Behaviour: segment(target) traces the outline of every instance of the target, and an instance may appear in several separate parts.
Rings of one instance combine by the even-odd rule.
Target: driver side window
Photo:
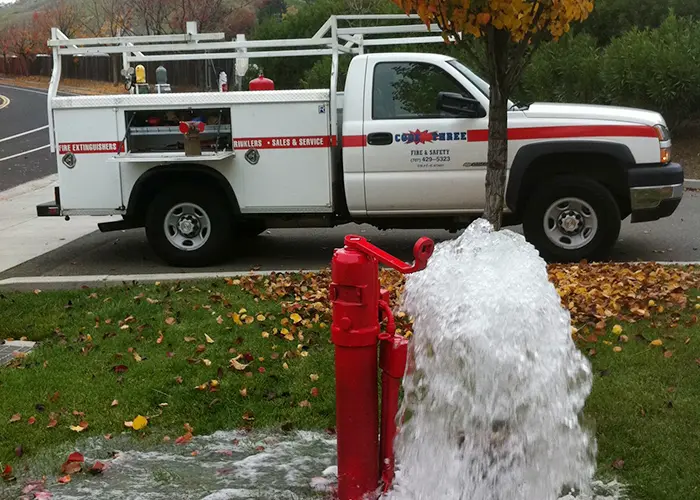
[[[442,69],[430,63],[418,62],[382,62],[374,66],[372,101],[372,120],[401,119],[418,119],[451,117],[453,116],[437,109],[438,93],[443,92],[456,93],[468,98],[474,99],[472,95],[467,91],[450,75]]]

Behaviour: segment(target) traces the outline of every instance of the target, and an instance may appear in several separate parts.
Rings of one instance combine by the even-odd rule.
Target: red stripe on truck
[[[71,153],[76,154],[99,153],[115,153],[124,152],[124,146],[123,142],[76,142],[72,143],[58,143],[58,153],[61,154]]]
[[[302,148],[326,148],[337,145],[335,136],[288,136],[286,137],[267,137],[245,138],[237,138],[233,140],[233,148],[238,150],[247,149],[279,149]]]
[[[583,125],[579,126],[538,127],[522,128],[512,128],[508,130],[508,140],[524,140],[547,139],[591,137],[642,137],[657,138],[658,134],[653,127],[642,125]],[[466,133],[468,142],[483,142],[488,140],[488,130],[470,130]]]
[[[362,135],[344,135],[342,138],[342,143],[343,147],[362,147],[366,146],[366,136]]]

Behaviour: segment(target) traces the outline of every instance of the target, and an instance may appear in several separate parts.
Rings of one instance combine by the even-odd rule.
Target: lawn
[[[0,294],[0,336],[42,341],[34,353],[0,370],[0,464],[9,464],[20,481],[25,466],[40,458],[45,450],[68,446],[84,436],[116,436],[124,431],[147,443],[189,438],[185,426],[197,435],[234,428],[325,429],[334,427],[333,347],[329,338],[328,273],[151,286],[134,285],[111,289]],[[550,273],[579,330],[573,336],[594,365],[595,381],[585,414],[596,430],[600,477],[615,477],[628,486],[632,500],[698,498],[700,444],[696,428],[700,415],[700,327],[696,325],[698,275],[694,270],[650,265],[584,266],[551,266]],[[399,295],[402,283],[394,273],[383,274],[384,285]],[[146,417],[147,425],[138,431],[124,424],[141,422],[138,416]],[[408,332],[407,318],[399,318],[400,330]],[[61,464],[56,462],[51,467],[58,478]]]

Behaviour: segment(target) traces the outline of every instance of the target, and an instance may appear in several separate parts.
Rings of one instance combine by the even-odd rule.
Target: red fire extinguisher
[[[389,304],[389,293],[379,287],[379,262],[406,274],[424,269],[435,245],[429,238],[420,238],[414,246],[414,264],[410,265],[376,247],[360,236],[347,235],[344,248],[335,250],[331,265],[332,282],[330,286],[330,299],[333,305],[332,340],[335,345],[336,392],[336,422],[338,465],[338,499],[343,500],[359,500],[371,497],[383,482],[386,490],[390,485],[394,474],[393,440],[396,433],[396,418],[400,385],[406,366],[408,340],[395,334],[395,324]],[[382,406],[381,445],[378,436],[379,422],[377,346],[381,341],[380,360],[382,371]],[[380,332],[380,317],[387,319],[387,332]]]

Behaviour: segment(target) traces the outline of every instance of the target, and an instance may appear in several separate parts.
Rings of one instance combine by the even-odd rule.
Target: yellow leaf
[[[79,426],[70,426],[70,429],[76,432],[82,432],[84,429],[84,427],[82,427],[78,425]]]
[[[205,339],[207,343],[211,344],[215,342],[209,335],[205,334]]]
[[[614,352],[620,352],[622,351],[622,347],[620,346],[615,346],[613,349]]]
[[[148,423],[148,420],[144,417],[140,415],[138,415],[133,421],[133,429],[138,431],[146,427]]]
[[[112,401],[111,406],[113,407],[118,405],[118,399],[117,401],[116,399]]]
[[[285,362],[286,363],[282,363],[284,364],[282,365],[285,370],[288,370],[289,368],[288,364]]]
[[[124,426],[128,428],[132,428],[133,426],[133,421],[125,421],[124,424]]]
[[[319,375],[317,374],[311,374],[310,377],[311,381],[317,381],[319,379]]]
[[[242,356],[240,353],[239,355],[234,358],[233,357],[230,361],[230,367],[234,368],[235,369],[241,371],[245,370],[248,365],[249,364],[243,364],[238,361]]]
[[[262,338],[267,338],[269,337],[269,333],[264,331],[264,332],[261,333]]]
[[[265,316],[262,314],[258,314],[256,317],[257,320],[261,322],[265,320]]]
[[[256,320],[251,316],[245,316],[244,320],[246,324],[251,324]]]
[[[247,309],[243,308],[242,307],[239,311],[240,314],[243,314],[247,312]]]
[[[212,379],[210,382],[210,386],[213,387],[218,387],[219,385],[219,381],[215,379]]]
[[[137,362],[141,362],[143,360],[137,352],[134,352],[133,355],[135,361]]]
[[[290,318],[295,324],[300,322],[302,319],[300,315],[296,313],[294,313],[290,315]]]
[[[206,359],[202,359],[202,361],[205,365],[206,367],[211,366],[211,364],[212,364],[210,360]]]
[[[240,319],[240,317],[238,313],[233,313],[233,321],[238,325],[242,326],[243,324]]]
[[[240,388],[239,392],[242,397],[247,397],[247,390],[245,387],[241,389]]]
[[[661,339],[655,339],[649,344],[652,346],[659,346],[663,345],[663,343]]]
[[[621,334],[623,330],[621,326],[622,325],[616,324],[612,329],[612,333],[617,335]]]

